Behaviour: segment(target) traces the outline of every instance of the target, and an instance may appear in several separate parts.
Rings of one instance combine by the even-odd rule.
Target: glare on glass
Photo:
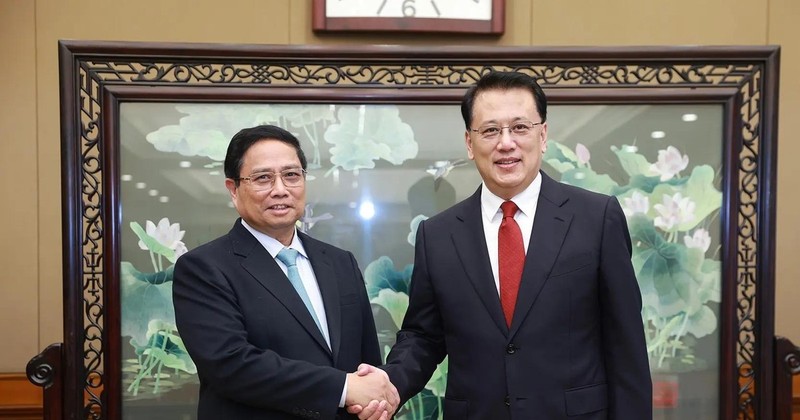
[[[478,133],[479,137],[484,140],[496,140],[501,136],[503,129],[508,129],[510,135],[520,137],[525,136],[531,133],[535,126],[543,124],[545,122],[518,121],[506,126],[502,126],[493,124],[489,124],[482,126],[477,129],[470,129],[470,131]]]
[[[265,171],[263,172],[256,172],[246,177],[241,177],[236,180],[239,181],[249,181],[254,190],[258,191],[269,190],[274,187],[276,179],[280,178],[284,186],[288,188],[297,187],[304,183],[306,171],[300,168],[289,168],[278,172]]]

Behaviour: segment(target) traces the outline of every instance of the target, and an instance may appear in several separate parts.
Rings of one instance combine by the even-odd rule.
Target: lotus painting
[[[324,241],[353,252],[363,272],[384,358],[393,344],[408,305],[408,290],[412,275],[415,233],[419,223],[474,193],[481,179],[465,152],[463,123],[457,105],[394,104],[256,103],[127,103],[121,104],[120,149],[121,255],[120,280],[124,419],[195,419],[198,387],[197,371],[176,327],[171,298],[173,263],[184,253],[229,231],[237,216],[225,187],[222,165],[229,140],[239,129],[269,122],[288,129],[298,137],[309,161],[305,215],[297,223],[298,229]],[[654,383],[654,418],[718,419],[719,342],[721,285],[722,107],[713,105],[552,105],[548,112],[548,147],[542,169],[559,181],[618,197],[626,216],[633,246],[632,257],[643,298],[642,320]],[[396,418],[406,420],[441,419],[449,366],[444,359],[422,392],[402,406]]]

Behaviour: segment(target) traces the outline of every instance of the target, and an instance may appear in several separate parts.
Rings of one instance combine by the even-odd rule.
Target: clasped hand
[[[360,419],[379,420],[387,420],[392,417],[399,405],[400,401],[398,391],[391,383],[387,374],[382,370],[367,364],[361,364],[356,372],[347,374],[348,380],[346,400],[347,411],[352,414],[357,414]]]

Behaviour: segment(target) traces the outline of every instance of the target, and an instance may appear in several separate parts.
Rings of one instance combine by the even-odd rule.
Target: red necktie
[[[517,205],[512,201],[504,201],[501,206],[503,217],[498,234],[498,254],[500,297],[502,307],[508,325],[510,328],[524,265],[525,255],[521,230],[514,217],[518,209]]]

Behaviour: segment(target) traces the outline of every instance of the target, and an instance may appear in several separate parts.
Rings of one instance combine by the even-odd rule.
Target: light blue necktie
[[[302,282],[296,262],[299,252],[296,250],[288,248],[284,248],[277,254],[277,258],[287,267],[287,277],[304,303],[316,324],[322,333],[321,326],[309,297]]]

